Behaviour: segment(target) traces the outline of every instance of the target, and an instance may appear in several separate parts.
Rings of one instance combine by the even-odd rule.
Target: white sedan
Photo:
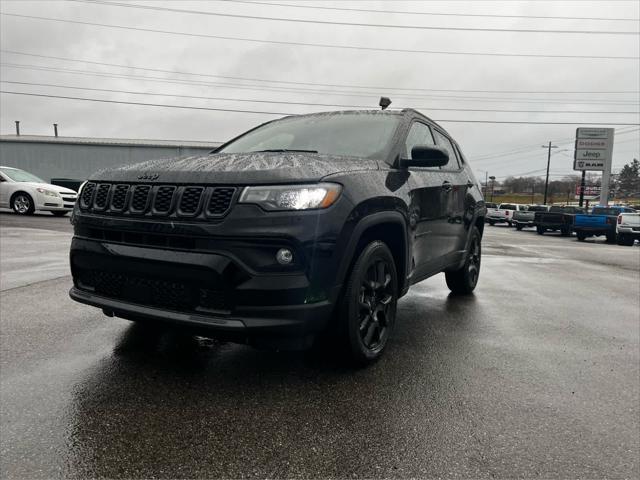
[[[30,173],[16,168],[0,166],[0,207],[13,209],[17,214],[28,215],[36,211],[48,211],[57,216],[63,216],[72,210],[78,194],[70,189],[46,183],[41,179]]]

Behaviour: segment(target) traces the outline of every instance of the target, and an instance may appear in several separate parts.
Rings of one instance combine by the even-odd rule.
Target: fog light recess
[[[292,251],[286,248],[283,248],[277,251],[276,258],[277,262],[282,265],[288,265],[292,263],[293,261],[293,255]]]

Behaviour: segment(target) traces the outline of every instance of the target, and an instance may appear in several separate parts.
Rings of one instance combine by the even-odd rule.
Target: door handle
[[[449,181],[444,181],[442,185],[442,189],[447,192],[451,191],[453,186],[452,185]]]

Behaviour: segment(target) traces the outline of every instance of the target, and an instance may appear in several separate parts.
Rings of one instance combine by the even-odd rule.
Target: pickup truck
[[[522,210],[515,211],[513,215],[513,222],[519,231],[526,227],[535,227],[535,212],[547,212],[549,209],[549,207],[545,205],[531,205]]]
[[[507,223],[511,227],[513,224],[512,220],[515,212],[520,210],[524,208],[524,205],[508,203],[500,203],[497,209],[487,210],[487,219],[489,224],[493,226],[496,223]]]
[[[608,243],[616,241],[616,228],[618,215],[622,213],[636,213],[633,209],[625,207],[595,207],[590,214],[579,214],[575,216],[573,228],[579,241],[584,241],[587,237],[605,235]]]
[[[623,212],[618,215],[616,227],[617,241],[619,245],[632,246],[637,238],[640,240],[640,213]]]
[[[551,206],[548,212],[535,212],[534,221],[538,235],[543,235],[547,230],[556,231],[560,231],[563,236],[567,236],[571,235],[573,223],[573,219],[576,214],[580,214],[585,212],[584,208],[572,206]]]

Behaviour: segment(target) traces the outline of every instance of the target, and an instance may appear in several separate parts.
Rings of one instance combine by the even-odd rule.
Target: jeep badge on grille
[[[144,174],[137,177],[140,180],[146,180],[153,181],[159,178],[159,174]]]

